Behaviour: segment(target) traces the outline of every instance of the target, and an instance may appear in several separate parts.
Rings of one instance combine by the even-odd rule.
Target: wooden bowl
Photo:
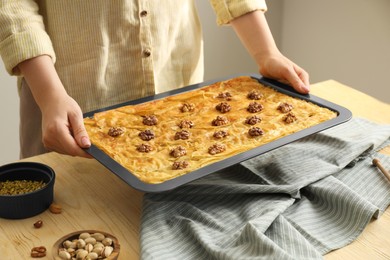
[[[62,237],[55,242],[53,246],[52,251],[53,259],[58,260],[63,260],[63,259],[59,257],[58,253],[60,248],[63,248],[63,245],[64,241],[69,240],[71,241],[79,238],[79,235],[83,233],[90,233],[88,234],[100,233],[107,237],[111,238],[113,242],[111,246],[113,247],[113,250],[109,257],[105,258],[103,257],[98,259],[116,260],[118,258],[120,250],[120,245],[118,239],[114,236],[106,232],[95,230],[80,230],[82,231],[78,231],[70,233]]]

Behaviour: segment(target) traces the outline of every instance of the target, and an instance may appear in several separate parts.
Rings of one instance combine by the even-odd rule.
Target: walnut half
[[[226,146],[223,144],[213,144],[208,150],[209,154],[213,155],[224,152],[226,150]]]
[[[136,150],[143,153],[147,153],[153,150],[152,146],[151,146],[147,144],[140,144],[142,145],[138,145],[136,149],[138,149]]]
[[[186,161],[177,161],[173,163],[172,168],[174,170],[179,170],[187,168],[189,165],[190,164]]]
[[[123,134],[124,132],[124,128],[122,127],[110,127],[110,129],[108,131],[108,135],[112,137],[117,137]]]
[[[176,148],[172,149],[171,148],[170,155],[173,156],[175,158],[176,158],[186,155],[187,153],[186,149],[182,146],[177,146]]]
[[[260,136],[264,134],[264,132],[261,128],[257,127],[252,127],[248,130],[248,134],[253,137]]]
[[[157,117],[154,115],[150,115],[146,116],[143,116],[143,124],[146,125],[150,126],[155,125],[157,125],[158,121]]]
[[[145,130],[141,132],[140,131],[139,136],[140,138],[145,141],[148,141],[155,138],[154,132],[151,130]]]

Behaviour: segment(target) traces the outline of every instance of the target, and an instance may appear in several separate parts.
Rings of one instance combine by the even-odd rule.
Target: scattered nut
[[[41,246],[37,247],[33,247],[31,250],[31,254],[30,252],[31,257],[35,258],[39,258],[47,256],[46,255],[46,248],[44,246]]]
[[[53,203],[49,206],[49,211],[54,214],[60,214],[62,212],[62,208],[59,204]]]
[[[41,228],[43,224],[43,221],[42,220],[38,220],[38,221],[34,223],[34,227],[37,228]]]

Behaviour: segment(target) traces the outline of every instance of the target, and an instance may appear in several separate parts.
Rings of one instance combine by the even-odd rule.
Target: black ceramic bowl
[[[53,191],[55,179],[55,172],[48,166],[40,163],[30,162],[18,162],[16,163],[7,164],[0,167],[0,182],[8,181],[21,180],[42,181],[46,184],[43,188],[27,193],[16,195],[0,195],[0,217],[10,219],[20,219],[34,216],[44,211],[49,207],[53,200]]]

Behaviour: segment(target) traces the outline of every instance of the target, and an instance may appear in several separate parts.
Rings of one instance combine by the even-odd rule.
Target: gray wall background
[[[298,0],[292,1],[278,0],[267,2],[269,9],[266,15],[275,39],[279,47],[284,54],[309,72],[313,83],[329,79],[334,79],[375,97],[390,104],[390,84],[386,78],[390,73],[390,15],[390,0],[345,0],[341,1],[333,0],[324,1],[316,0]],[[217,27],[215,21],[215,16],[208,1],[198,0],[197,2],[203,26],[205,45],[205,80],[217,78],[232,74],[243,73],[257,73],[257,67],[240,43],[229,26]],[[16,87],[16,79],[7,74],[2,63],[0,63],[0,85],[2,92],[0,99],[0,165],[17,160],[19,151],[18,131],[19,103]]]

